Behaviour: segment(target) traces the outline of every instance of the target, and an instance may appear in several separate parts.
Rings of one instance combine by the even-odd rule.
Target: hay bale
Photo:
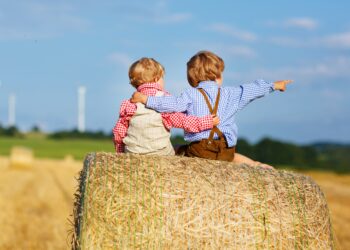
[[[63,161],[63,162],[67,164],[67,165],[70,164],[74,163],[75,159],[74,159],[73,155],[68,154],[64,156]]]
[[[88,155],[85,160],[84,167],[80,175],[80,185],[76,195],[74,214],[74,232],[72,243],[73,249],[225,249],[333,249],[333,239],[329,213],[325,198],[318,185],[310,178],[302,175],[284,171],[264,170],[243,165],[239,166],[231,163],[192,158],[180,157],[140,156],[142,155],[97,153]]]
[[[10,161],[10,167],[14,169],[27,169],[32,167],[34,158],[32,150],[28,148],[19,146],[18,146],[11,148]]]

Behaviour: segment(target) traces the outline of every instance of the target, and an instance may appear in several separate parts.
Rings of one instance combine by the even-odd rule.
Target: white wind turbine
[[[8,124],[11,128],[11,126],[15,126],[16,120],[16,98],[15,94],[11,94],[9,95],[8,106]]]
[[[79,86],[78,89],[78,131],[81,132],[85,132],[85,101],[86,87],[84,86]]]

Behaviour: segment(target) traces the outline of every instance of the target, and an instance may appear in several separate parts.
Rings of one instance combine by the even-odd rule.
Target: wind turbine
[[[8,106],[8,123],[9,127],[14,126],[15,126],[16,110],[16,98],[15,94],[11,94],[9,95]]]
[[[0,87],[2,87],[2,80],[0,80]],[[1,125],[1,120],[0,122],[0,127]]]
[[[78,89],[78,131],[81,132],[85,132],[85,101],[86,87],[84,86],[79,86]]]

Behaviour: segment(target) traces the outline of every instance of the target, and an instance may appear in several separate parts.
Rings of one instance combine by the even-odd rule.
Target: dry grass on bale
[[[99,153],[87,155],[80,177],[80,187],[76,194],[75,211],[75,232],[72,240],[73,248],[78,249],[229,249],[333,249],[333,237],[327,203],[319,187],[311,178],[290,172],[269,170],[224,162],[182,157],[167,157]]]

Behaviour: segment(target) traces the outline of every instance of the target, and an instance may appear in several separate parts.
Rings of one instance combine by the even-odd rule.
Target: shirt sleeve
[[[122,102],[119,113],[119,118],[117,122],[112,131],[113,133],[113,140],[115,147],[116,152],[120,153],[124,152],[125,144],[124,146],[123,139],[126,137],[130,119],[134,114],[136,112],[137,106],[128,100]]]
[[[178,97],[174,96],[162,96],[158,97],[154,96],[149,96],[147,100],[146,107],[150,108],[162,113],[165,112],[183,112],[187,110],[189,105],[193,102],[192,101],[188,92],[189,91],[185,91],[179,96]]]
[[[115,147],[115,149],[117,153],[121,153],[124,152],[124,148],[125,146],[123,142],[123,140],[125,137],[127,133],[127,129],[128,127],[123,120],[124,119],[119,119],[114,128],[113,129],[113,136],[114,134],[113,140]],[[128,122],[127,123],[128,125]]]
[[[238,110],[242,109],[243,108],[248,104],[254,100],[274,91],[273,84],[274,83],[263,81],[265,80],[260,79],[248,84],[243,84],[238,87],[233,87],[229,88],[231,93],[231,98],[238,100]]]
[[[175,113],[168,113],[162,114],[164,119],[168,122],[171,127],[179,128],[183,128],[186,132],[195,133],[196,133],[213,128],[213,119],[211,115],[204,116],[202,117],[190,116],[183,113],[177,112]]]

